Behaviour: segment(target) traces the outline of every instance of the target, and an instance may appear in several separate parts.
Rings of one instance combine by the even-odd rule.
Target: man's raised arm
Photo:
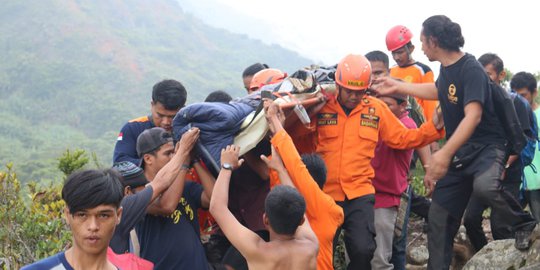
[[[189,164],[190,153],[192,149],[199,137],[199,129],[194,128],[183,134],[181,139],[177,144],[173,158],[161,169],[159,171],[152,182],[158,181],[159,185],[166,185],[168,181],[174,180],[173,184],[169,184],[166,188],[160,187],[162,194],[156,192],[157,188],[154,187],[153,199],[161,194],[161,196],[154,203],[150,204],[147,210],[148,213],[156,215],[169,215],[174,212],[183,193],[185,178],[188,168],[186,168],[185,164]]]
[[[210,212],[227,238],[240,252],[247,259],[263,252],[258,250],[259,243],[265,241],[240,223],[233,215],[228,208],[228,199],[230,179],[233,171],[241,165],[243,160],[238,160],[239,146],[230,145],[222,150],[221,157],[222,167],[215,184],[210,203]]]
[[[416,84],[404,82],[390,77],[383,77],[378,79],[374,82],[373,87],[379,95],[386,95],[395,93],[399,93],[413,96],[419,98],[429,100],[438,100],[437,89],[435,83],[416,83]]]

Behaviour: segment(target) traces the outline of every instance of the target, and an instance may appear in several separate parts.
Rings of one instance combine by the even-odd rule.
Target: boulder
[[[540,241],[536,240],[528,251],[520,251],[514,248],[514,239],[507,239],[505,240],[499,240],[490,242],[481,250],[471,258],[463,268],[464,270],[495,269],[540,269],[537,265],[540,265]]]
[[[490,242],[481,250],[477,253],[467,262],[463,268],[464,270],[499,269],[510,269],[508,268],[519,269],[524,264],[527,253],[526,252],[522,252],[514,248],[514,239],[507,239],[505,240],[499,240]]]
[[[427,268],[427,264],[421,265],[417,265],[407,264],[405,268],[407,270],[426,270]]]
[[[462,269],[465,264],[474,256],[475,251],[470,242],[467,236],[465,226],[460,226],[459,230],[455,238],[454,237],[453,256],[451,265],[451,269]]]
[[[428,250],[426,246],[424,245],[420,245],[420,246],[412,248],[407,252],[407,262],[414,265],[422,265],[427,264],[427,263],[429,256]]]

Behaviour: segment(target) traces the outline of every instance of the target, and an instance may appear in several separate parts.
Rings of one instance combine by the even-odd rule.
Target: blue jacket
[[[145,130],[155,127],[155,126],[151,119],[151,116],[145,116],[131,120],[123,126],[118,136],[113,155],[113,163],[123,161],[129,161],[137,165],[140,165],[140,160],[141,160],[138,156],[136,149],[136,144],[138,136]]]
[[[244,103],[234,102],[228,104],[220,103],[203,102],[189,105],[183,108],[178,112],[173,121],[173,138],[175,142],[179,141],[183,133],[192,127],[196,127],[200,129],[200,136],[199,141],[203,144],[217,164],[220,164],[221,149],[233,143],[234,137],[240,130],[240,127],[246,117],[253,111],[252,107]],[[208,162],[208,160],[203,161]]]

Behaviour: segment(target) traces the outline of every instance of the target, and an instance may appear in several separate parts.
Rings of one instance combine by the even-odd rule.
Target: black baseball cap
[[[153,127],[155,128],[148,129],[144,131],[138,136],[137,141],[136,148],[138,156],[142,158],[144,154],[150,153],[165,144],[173,141],[172,139],[172,135],[162,128],[158,127]]]
[[[121,161],[123,162],[118,162],[113,165],[113,169],[117,170],[121,174],[123,179],[123,183],[124,187],[129,186],[133,188],[146,185],[148,181],[144,174],[144,171],[138,166],[128,161]]]

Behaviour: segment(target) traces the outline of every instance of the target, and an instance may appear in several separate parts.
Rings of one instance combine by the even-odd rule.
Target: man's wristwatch
[[[223,163],[221,167],[224,169],[229,170],[233,171],[231,170],[233,170],[233,166],[229,163]]]

